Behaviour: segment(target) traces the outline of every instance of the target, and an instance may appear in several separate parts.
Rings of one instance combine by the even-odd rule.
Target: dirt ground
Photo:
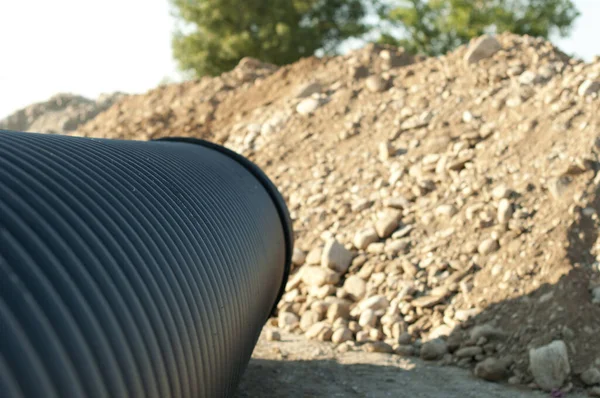
[[[341,353],[336,351],[333,345],[308,340],[301,336],[289,334],[282,334],[282,342],[267,341],[263,332],[239,387],[236,397],[388,397],[466,398],[470,397],[519,398],[551,397],[550,394],[512,386],[487,382],[476,378],[468,371],[454,367],[443,367],[414,358],[405,358],[394,355],[356,351]],[[576,393],[570,393],[563,396],[571,398],[585,397],[587,395]]]

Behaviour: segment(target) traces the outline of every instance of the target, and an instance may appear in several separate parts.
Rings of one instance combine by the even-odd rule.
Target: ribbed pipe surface
[[[232,394],[248,362],[263,325],[280,296],[288,274],[292,243],[290,222],[282,198],[263,174],[252,163],[222,148],[200,141],[159,141],[145,142],[106,140],[0,131],[0,389],[3,397],[174,397],[218,397]]]

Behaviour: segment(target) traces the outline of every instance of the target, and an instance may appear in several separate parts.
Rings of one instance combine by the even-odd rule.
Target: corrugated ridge
[[[17,357],[14,350],[2,348],[0,383],[18,395],[30,396],[44,390],[61,397],[79,396],[186,397],[229,395],[233,392],[281,286],[287,257],[282,221],[268,191],[248,170],[227,156],[202,146],[168,142],[129,142],[7,132],[0,132],[0,269],[5,276],[0,309],[1,321],[12,319],[0,333],[29,355]],[[38,374],[47,384],[30,385],[26,382]],[[34,323],[46,319],[41,334],[34,330]],[[21,373],[25,365],[34,370],[28,376]],[[23,311],[14,312],[17,303]]]

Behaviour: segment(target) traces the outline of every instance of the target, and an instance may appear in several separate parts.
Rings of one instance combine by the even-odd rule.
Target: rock
[[[334,239],[329,239],[323,249],[321,265],[342,274],[346,272],[351,263],[354,256],[352,252],[348,250],[342,245]]]
[[[400,356],[407,357],[413,356],[415,353],[415,348],[411,345],[402,345],[402,344],[395,347],[394,352],[396,354]]]
[[[301,278],[303,283],[309,286],[314,286],[319,287],[325,285],[332,285],[336,284],[339,280],[339,274],[332,270],[323,267],[315,266],[305,266],[299,270],[302,274]]]
[[[349,317],[350,310],[348,305],[337,302],[332,304],[331,304],[327,312],[327,318],[331,324],[332,323],[339,318],[346,319],[346,321]]]
[[[292,263],[295,265],[301,265],[305,263],[306,259],[306,253],[305,253],[301,250],[297,248],[294,248],[292,258]]]
[[[533,348],[529,350],[530,369],[537,385],[541,388],[547,391],[560,388],[564,383],[570,373],[570,367],[566,343],[560,340],[556,340],[547,345],[537,348]]]
[[[380,76],[376,75],[375,75],[368,77],[365,82],[365,85],[368,90],[375,93],[380,92],[387,90],[388,86],[388,82]]]
[[[377,342],[369,342],[363,345],[363,349],[365,352],[374,353],[393,353],[394,351],[392,347],[388,344],[384,342],[380,341],[375,341]]]
[[[394,149],[393,145],[389,142],[381,142],[379,146],[379,159],[381,162],[385,162],[391,158],[389,157],[392,157],[394,153]]]
[[[592,299],[592,303],[596,304],[600,304],[600,286],[596,286],[598,287],[593,288],[591,293]]]
[[[345,279],[344,285],[344,289],[350,298],[352,298],[355,302],[363,298],[366,292],[366,282],[361,278],[357,276],[353,275]]]
[[[362,330],[356,333],[356,341],[357,343],[361,343],[369,341],[370,337],[368,331]]]
[[[375,311],[371,310],[372,309],[368,309],[364,311],[360,315],[358,323],[362,327],[370,326],[374,328],[377,322],[377,316],[375,315]]]
[[[592,397],[600,397],[600,387],[592,387],[588,392],[588,394]]]
[[[344,343],[344,342],[353,340],[353,334],[351,330],[347,328],[343,327],[334,331],[332,335],[331,340],[334,344],[339,344]]]
[[[401,213],[397,211],[389,210],[375,223],[375,229],[377,233],[380,238],[388,238],[397,229],[399,225],[399,221],[401,217]]]
[[[306,331],[305,336],[309,339],[317,339],[322,341],[326,341],[331,339],[333,332],[330,326],[326,322],[322,321],[317,323],[312,326]]]
[[[322,89],[321,85],[319,82],[313,81],[314,82],[309,82],[299,86],[296,94],[296,98],[304,98],[309,97],[314,94],[320,93]]]
[[[487,239],[483,241],[482,241],[478,247],[478,252],[483,255],[487,255],[492,253],[496,251],[500,248],[498,240],[494,239]]]
[[[355,236],[353,242],[354,246],[359,249],[364,250],[372,243],[377,242],[379,239],[377,232],[374,228],[367,228],[358,232]]]
[[[446,297],[442,296],[423,296],[413,300],[411,303],[414,307],[421,308],[429,308],[434,306],[444,301]]]
[[[306,264],[311,265],[317,265],[321,264],[321,260],[323,249],[322,247],[316,247],[309,251],[309,252],[305,260]]]
[[[507,199],[501,199],[498,205],[498,208],[497,215],[499,223],[504,224],[508,223],[508,222],[512,216],[513,212],[513,208],[511,202]]]
[[[396,240],[392,241],[388,241],[388,242],[385,246],[384,252],[388,254],[393,256],[398,254],[399,253],[403,253],[407,250],[410,245],[410,241],[408,240]]]
[[[600,81],[585,80],[579,87],[578,90],[578,94],[581,96],[590,96],[599,92],[600,90]]]
[[[389,301],[385,296],[381,295],[376,295],[363,300],[359,304],[359,308],[363,311],[369,309],[376,311],[386,309],[389,305]]]
[[[279,341],[281,340],[281,336],[279,332],[275,330],[269,329],[266,332],[266,339],[269,341]]]
[[[401,334],[398,339],[398,343],[401,345],[410,345],[412,342],[412,337],[409,333],[405,332]]]
[[[307,98],[303,100],[297,105],[296,110],[299,114],[303,115],[307,115],[311,114],[316,111],[319,107],[321,102],[317,99],[310,97],[312,98]]]
[[[437,207],[435,211],[436,215],[441,216],[448,217],[448,218],[452,217],[456,214],[457,214],[458,210],[454,205],[446,204],[445,205],[441,205]]]
[[[280,329],[289,330],[293,330],[299,323],[299,319],[297,315],[293,313],[289,312],[281,312],[278,316],[278,326]]]
[[[480,362],[476,365],[474,371],[475,376],[483,379],[489,381],[496,382],[504,380],[507,376],[507,368],[506,363],[495,358],[488,358]]]
[[[483,325],[478,325],[473,328],[470,333],[470,339],[473,341],[477,341],[482,338],[486,338],[489,341],[493,339],[502,339],[506,337],[506,333],[500,329],[496,328],[489,324],[485,324]],[[474,317],[478,312],[473,315]]]
[[[480,347],[476,346],[472,346],[470,347],[465,347],[460,349],[455,352],[454,353],[455,356],[461,358],[470,357],[474,357],[483,353],[483,349]]]
[[[488,35],[484,35],[475,40],[469,47],[467,52],[465,56],[465,60],[467,64],[476,63],[483,59],[490,57],[497,52],[502,49],[501,45],[496,38]]]
[[[300,329],[305,332],[311,328],[309,327],[311,327],[322,319],[320,315],[317,311],[311,310],[306,310],[302,315],[300,321]]]
[[[583,383],[589,386],[600,384],[600,371],[598,368],[592,367],[584,371],[580,376],[580,377]]]
[[[509,198],[512,193],[512,191],[507,185],[503,184],[496,186],[492,191],[492,196],[496,199],[502,199]]]
[[[441,359],[447,352],[447,345],[445,341],[441,339],[434,339],[423,344],[420,351],[420,355],[422,359],[427,360],[434,360]]]

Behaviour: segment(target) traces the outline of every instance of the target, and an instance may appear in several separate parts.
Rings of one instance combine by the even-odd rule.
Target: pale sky
[[[141,93],[155,87],[166,77],[178,78],[176,66],[172,59],[170,46],[173,22],[170,16],[168,0],[108,0],[96,1],[74,0],[5,0],[0,3],[0,118],[32,103],[42,101],[59,92],[70,92],[92,98],[102,93],[118,91],[130,93]],[[589,60],[600,53],[600,0],[574,0],[582,14],[577,22],[570,38],[557,40],[556,44],[564,51]]]

